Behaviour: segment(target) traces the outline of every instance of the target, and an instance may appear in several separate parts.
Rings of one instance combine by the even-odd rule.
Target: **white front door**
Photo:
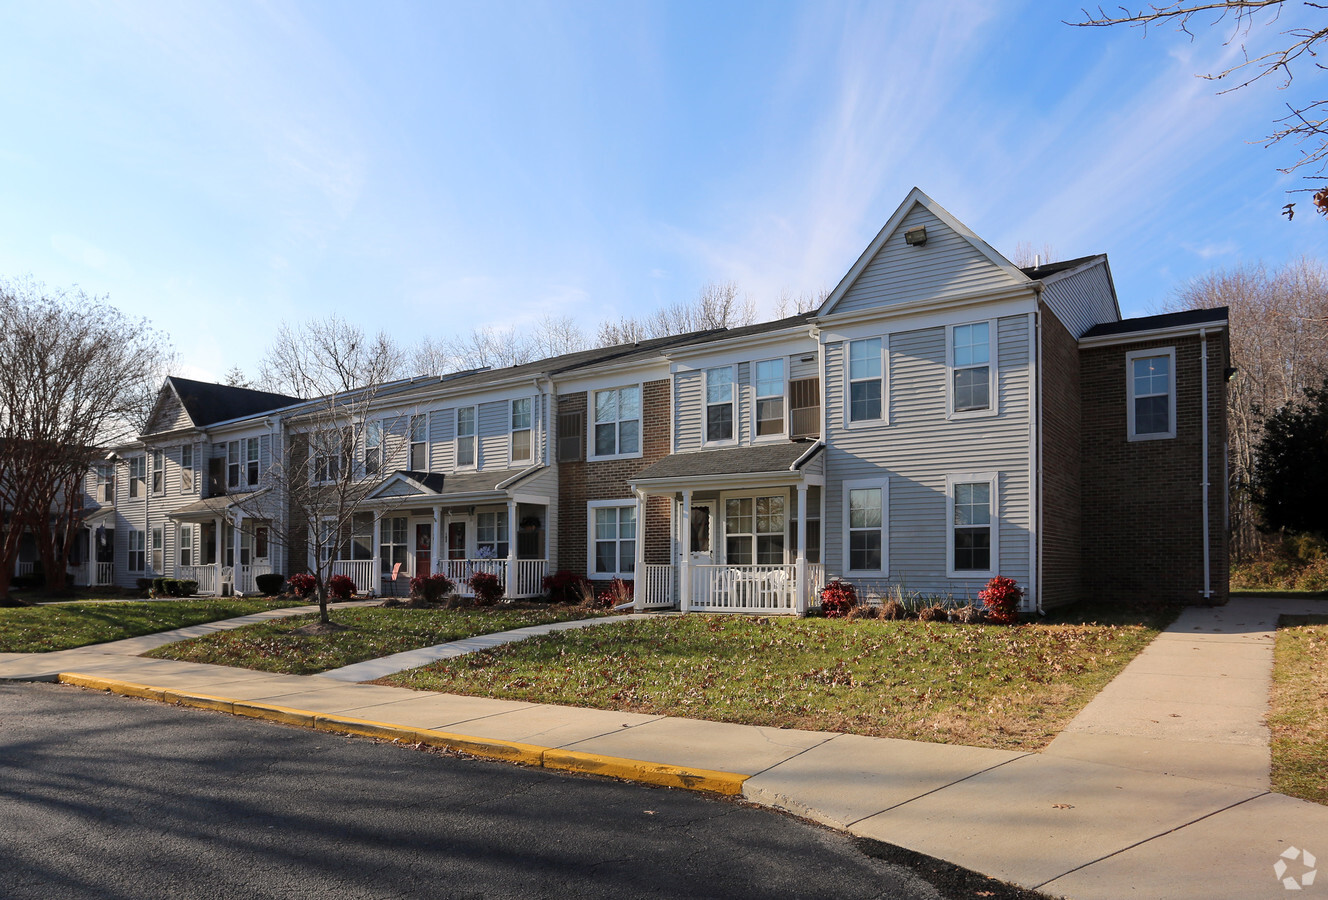
[[[692,569],[692,604],[705,606],[710,598],[712,581],[716,559],[714,544],[714,531],[716,503],[712,501],[694,501],[690,509],[688,542],[689,562]]]

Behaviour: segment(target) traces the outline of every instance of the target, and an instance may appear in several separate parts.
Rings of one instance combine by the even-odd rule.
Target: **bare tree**
[[[324,318],[295,325],[283,322],[260,362],[259,382],[265,390],[300,397],[307,397],[340,391],[350,391],[365,385],[379,384],[401,377],[407,368],[405,352],[383,331],[372,336],[333,313]]]
[[[775,314],[777,319],[816,311],[822,306],[830,294],[830,290],[825,287],[815,292],[803,292],[795,294],[786,289],[781,291],[775,305]]]
[[[81,516],[84,479],[101,446],[121,441],[139,428],[147,407],[143,390],[171,356],[164,337],[144,321],[130,319],[103,299],[77,291],[50,290],[35,281],[0,283],[0,358],[5,362],[0,368],[0,597],[7,597],[21,533],[28,528],[37,538],[50,588],[63,588],[67,560]]]
[[[1270,274],[1262,265],[1209,273],[1180,289],[1170,305],[1173,309],[1200,309],[1228,306],[1232,360],[1237,370],[1228,387],[1228,414],[1232,548],[1237,559],[1248,559],[1259,551],[1261,543],[1257,517],[1249,490],[1264,421],[1284,406],[1303,397],[1304,388],[1320,384],[1328,372],[1328,270],[1317,260],[1299,259]]]
[[[250,389],[254,389],[256,386],[245,374],[242,368],[237,364],[231,367],[224,375],[222,383],[228,386]]]
[[[570,316],[545,315],[536,324],[529,338],[534,358],[548,358],[576,352],[588,349],[590,345],[585,333]]]
[[[603,322],[596,334],[596,346],[609,346],[691,332],[753,324],[756,320],[756,304],[732,282],[707,284],[694,301],[667,306],[644,318],[625,317],[616,322]]]
[[[1095,14],[1083,9],[1084,20],[1065,23],[1082,27],[1135,26],[1145,28],[1166,22],[1193,39],[1192,24],[1215,25],[1230,17],[1233,29],[1227,43],[1244,40],[1253,28],[1276,28],[1286,0],[1180,0],[1162,5],[1153,5],[1133,11],[1121,6],[1119,15],[1108,14],[1100,5]],[[1293,66],[1326,67],[1318,61],[1316,47],[1328,37],[1328,23],[1320,19],[1316,25],[1291,27],[1278,32],[1280,46],[1253,56],[1244,51],[1242,62],[1223,70],[1202,75],[1205,79],[1232,83],[1220,93],[1235,91],[1272,75],[1284,90],[1294,81]],[[1322,182],[1324,169],[1328,164],[1328,100],[1321,99],[1286,104],[1287,114],[1275,120],[1273,131],[1261,142],[1270,146],[1290,139],[1301,152],[1296,162],[1278,170],[1286,174],[1302,168],[1309,173],[1306,178]],[[1328,186],[1317,191],[1313,199],[1318,211],[1328,216]],[[1322,18],[1328,4],[1304,1],[1300,6]],[[1289,218],[1294,214],[1294,202],[1283,207]]]

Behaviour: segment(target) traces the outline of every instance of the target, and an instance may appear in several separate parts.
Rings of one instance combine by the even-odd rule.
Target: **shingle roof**
[[[245,503],[264,491],[256,490],[201,499],[169,512],[168,516],[172,518],[180,518],[210,515],[221,516],[237,505]]]
[[[1125,319],[1115,322],[1096,325],[1081,335],[1081,339],[1138,332],[1143,332],[1161,329],[1222,323],[1228,319],[1228,308],[1224,306],[1208,309],[1192,310],[1149,316]]]
[[[516,473],[512,470],[497,469],[476,472],[454,473],[430,473],[406,470],[398,470],[395,474],[433,494],[442,495],[481,493],[496,491],[499,484],[514,479]],[[532,474],[543,466],[537,466],[527,470],[524,474]]]
[[[219,422],[235,419],[299,403],[300,399],[276,393],[198,381],[168,375],[169,379],[195,426],[204,427]]]
[[[1081,266],[1095,259],[1100,258],[1101,254],[1094,254],[1073,259],[1046,263],[1039,266],[1021,267],[1020,271],[1029,277],[1034,279],[1043,278]]]
[[[812,447],[807,441],[766,444],[746,447],[673,454],[643,469],[634,480],[788,472],[793,464]]]

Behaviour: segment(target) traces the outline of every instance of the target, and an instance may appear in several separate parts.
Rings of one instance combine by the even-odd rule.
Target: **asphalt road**
[[[971,875],[912,857],[905,866],[882,861],[879,847],[769,811],[686,792],[573,776],[452,756],[46,684],[0,684],[0,898],[401,898],[870,897],[917,898],[985,896]],[[992,882],[990,896],[1014,896]]]

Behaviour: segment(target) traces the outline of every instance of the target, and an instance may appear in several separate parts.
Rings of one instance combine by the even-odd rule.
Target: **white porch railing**
[[[181,565],[176,568],[176,577],[180,580],[196,581],[198,584],[197,593],[215,595],[217,591],[217,565],[193,565],[187,566]]]
[[[99,562],[95,564],[95,580],[92,586],[107,586],[113,584],[113,563],[109,562]]]
[[[71,586],[77,586],[82,587],[89,586],[89,581],[90,573],[89,568],[90,564],[85,562],[81,564],[67,567],[67,583]]]
[[[457,594],[464,597],[473,597],[473,592],[468,583],[472,576],[479,573],[493,574],[504,586],[504,596],[509,599],[521,599],[539,596],[543,591],[542,582],[548,571],[548,561],[544,559],[516,561],[514,580],[508,581],[508,561],[499,559],[440,560],[440,571],[454,583]]]
[[[19,577],[27,576],[33,573],[35,566],[35,562],[24,562],[20,561],[16,563],[16,568],[15,575]]]
[[[543,579],[548,573],[548,561],[543,559],[516,560],[516,574],[512,585],[509,585],[507,596],[514,599],[521,599],[539,596],[543,591]]]
[[[670,565],[645,565],[642,576],[636,580],[635,588],[636,596],[641,608],[649,609],[668,608],[676,605],[674,567]]]
[[[259,592],[255,580],[257,576],[272,573],[273,569],[272,565],[268,563],[241,565],[234,589],[237,594],[245,595]]]
[[[825,569],[823,564],[815,564],[807,563],[806,568],[807,592],[807,601],[806,606],[808,610],[820,608],[820,594],[825,585]]]
[[[704,565],[691,567],[692,585],[691,608],[698,611],[791,613],[796,612],[795,596],[796,566],[792,564],[730,566]]]
[[[336,575],[347,575],[354,583],[358,593],[372,592],[377,593],[379,587],[375,574],[375,560],[338,560],[332,561],[329,571],[329,577]]]

